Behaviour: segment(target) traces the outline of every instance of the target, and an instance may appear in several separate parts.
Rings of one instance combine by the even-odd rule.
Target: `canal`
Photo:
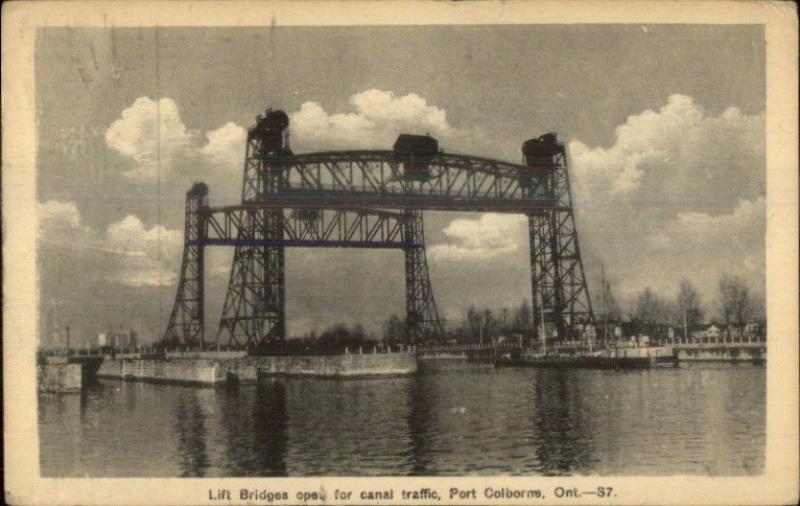
[[[621,371],[504,369],[482,366],[422,370],[415,376],[364,380],[262,379],[255,383],[213,389],[104,380],[76,395],[39,394],[40,467],[44,476],[166,477],[171,476],[450,475],[474,474],[545,475],[597,474],[604,475],[752,475],[764,472],[766,368],[752,365],[695,365],[676,369]]]

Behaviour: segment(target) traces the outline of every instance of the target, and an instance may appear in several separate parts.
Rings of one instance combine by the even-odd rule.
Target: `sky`
[[[184,28],[40,28],[36,40],[38,259],[43,345],[57,344],[70,324],[73,342],[87,342],[99,332],[135,329],[146,342],[162,336],[174,299],[182,251],[184,193],[198,179],[210,184],[212,204],[236,204],[240,192],[246,130],[265,107],[283,108],[290,116],[291,149],[298,152],[334,149],[389,149],[398,133],[431,133],[445,151],[519,162],[521,143],[552,130],[566,143],[577,228],[592,298],[599,292],[601,263],[619,303],[626,306],[646,287],[672,298],[682,277],[690,278],[700,292],[710,317],[715,313],[718,280],[723,272],[740,275],[757,295],[765,292],[765,45],[762,27],[742,25],[517,25],[499,26]],[[499,309],[531,298],[526,218],[509,214],[425,213],[425,230],[430,274],[438,306],[444,318],[459,319],[471,304]],[[378,332],[384,319],[404,312],[403,263],[401,251],[292,249],[287,252],[287,317],[290,336],[342,322],[359,322]],[[207,336],[215,336],[230,267],[231,250],[210,248],[207,264]]]

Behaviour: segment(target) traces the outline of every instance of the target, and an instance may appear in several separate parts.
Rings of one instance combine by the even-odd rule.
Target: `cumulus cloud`
[[[763,114],[747,115],[732,106],[717,116],[709,115],[689,96],[671,95],[659,110],[648,110],[631,116],[616,129],[614,143],[608,147],[590,147],[576,139],[569,144],[570,164],[582,251],[587,257],[590,270],[601,261],[606,262],[607,272],[616,278],[623,297],[630,297],[647,286],[669,294],[674,288],[676,276],[689,276],[709,301],[713,298],[717,279],[724,272],[745,273],[756,291],[764,283],[765,187],[765,127]]]
[[[188,149],[192,140],[192,136],[182,121],[176,104],[171,98],[164,98],[154,101],[147,97],[138,97],[131,106],[122,111],[121,117],[113,122],[104,134],[108,146],[124,156],[129,157],[135,162],[133,168],[124,172],[124,176],[135,180],[152,181],[157,179],[163,171],[170,170],[175,158]]]
[[[527,218],[523,216],[492,213],[484,213],[476,219],[455,219],[448,224],[443,231],[444,235],[449,239],[448,243],[435,245],[427,249],[430,255],[434,260],[471,260],[486,259],[515,252],[520,248],[520,243],[525,236],[525,229],[527,222]]]
[[[246,129],[232,122],[229,122],[218,129],[206,133],[207,143],[200,150],[211,162],[221,166],[228,166],[238,169],[242,167],[245,156]]]
[[[246,130],[230,121],[217,129],[202,133],[189,129],[182,120],[178,106],[174,100],[165,97],[155,101],[147,97],[140,97],[121,113],[121,117],[113,122],[105,132],[105,139],[107,146],[129,160],[129,166],[121,174],[133,182],[152,183],[156,181],[177,181],[185,185],[198,178],[219,178],[223,184],[228,178],[224,175],[241,172],[244,156]]]
[[[183,236],[182,231],[169,229],[160,225],[155,225],[148,228],[137,216],[129,215],[120,221],[110,224],[106,231],[106,245],[111,251],[125,258],[118,263],[118,270],[109,275],[109,279],[131,286],[165,286],[175,283],[178,272],[178,260],[182,252]]]
[[[111,271],[107,273],[107,279],[129,286],[161,286],[173,284],[176,280],[183,243],[183,232],[158,225],[147,227],[138,217],[131,215],[109,225],[103,235],[83,224],[80,213],[75,203],[50,200],[37,205],[40,231],[39,241],[41,246],[51,251],[71,250],[82,256],[101,255],[112,260]],[[108,264],[98,264],[98,269],[105,269]]]
[[[302,150],[313,150],[359,148],[385,148],[390,147],[399,133],[427,133],[441,140],[455,135],[460,132],[449,124],[446,113],[443,109],[429,104],[425,99],[413,93],[398,97],[391,91],[371,89],[350,96],[350,103],[356,111],[345,113],[329,113],[317,102],[310,101],[303,103],[298,111],[290,113],[290,117],[293,145]]]
[[[717,117],[710,117],[688,96],[672,95],[658,111],[649,110],[629,117],[625,123],[617,128],[615,143],[609,147],[589,147],[577,139],[568,144],[576,190],[583,201],[599,200],[613,198],[657,197],[694,203],[701,208],[711,200],[724,201],[724,207],[717,212],[729,212],[741,197],[752,198],[764,193],[765,173],[764,115],[746,115],[736,108],[730,107]]]
[[[599,286],[600,261],[605,263],[607,277],[613,280],[618,297],[624,304],[648,285],[668,297],[676,288],[677,279],[685,275],[694,281],[709,304],[714,300],[718,278],[725,272],[744,274],[756,292],[763,291],[766,218],[765,211],[765,173],[764,114],[747,115],[732,106],[718,115],[709,115],[690,97],[674,94],[659,108],[632,115],[616,129],[614,142],[609,146],[589,146],[577,139],[568,144],[577,228],[591,290]],[[428,247],[432,261],[464,262],[487,259],[522,266],[520,256],[528,253],[524,217],[484,214],[476,219],[453,219],[443,231],[447,241]]]

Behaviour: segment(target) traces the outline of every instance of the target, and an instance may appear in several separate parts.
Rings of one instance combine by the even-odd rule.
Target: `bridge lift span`
[[[235,206],[210,207],[208,186],[197,182],[186,194],[184,255],[176,298],[164,338],[164,342],[204,347],[204,247],[209,246],[234,246],[234,256],[218,334],[231,344],[257,347],[285,340],[285,247],[395,248],[404,251],[406,280],[406,339],[410,342],[441,340],[444,336],[427,269],[422,210],[518,213],[528,216],[529,230],[534,333],[544,331],[562,341],[570,341],[595,324],[580,254],[564,147],[552,133],[526,141],[522,148],[524,163],[520,165],[482,158],[440,152],[437,140],[427,136],[401,134],[392,150],[343,151],[294,154],[289,147],[289,117],[281,111],[268,110],[248,132],[241,203]]]

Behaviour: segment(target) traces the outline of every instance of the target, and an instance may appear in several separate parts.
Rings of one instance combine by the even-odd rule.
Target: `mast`
[[[604,267],[604,263],[601,263],[602,286],[603,288],[603,338],[604,344],[607,348],[608,335],[607,333],[608,327],[608,318],[607,295],[608,287],[606,283],[605,272]]]

